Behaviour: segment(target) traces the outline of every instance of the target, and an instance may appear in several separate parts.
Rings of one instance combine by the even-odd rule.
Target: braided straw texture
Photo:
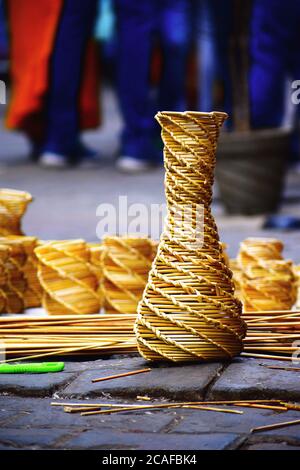
[[[233,279],[235,290],[234,288],[235,295],[238,299],[242,300],[242,282],[243,274],[239,264],[237,260],[235,259],[229,259],[229,266],[232,272],[232,281]]]
[[[295,283],[296,295],[297,296],[295,305],[296,309],[299,309],[300,307],[300,265],[293,265],[293,271],[295,279]]]
[[[82,240],[71,240],[67,241],[59,241],[46,243],[36,248],[35,252],[39,261],[38,268],[38,277],[43,288],[43,306],[49,314],[86,314],[97,313],[100,308],[99,298],[96,291],[98,286],[97,279],[90,266],[90,251],[86,243]]]
[[[24,249],[26,256],[26,260],[22,268],[23,273],[27,284],[26,289],[24,293],[24,304],[26,308],[40,307],[42,302],[42,288],[38,278],[37,272],[38,266],[38,261],[36,255],[34,251],[38,244],[38,240],[36,237],[24,236],[11,236],[7,238],[17,240],[21,243]]]
[[[100,304],[100,308],[102,308],[103,304],[103,294],[102,290],[103,274],[102,260],[103,256],[103,252],[104,248],[102,243],[88,243],[88,247],[90,251],[90,266],[92,271],[96,277],[98,283],[97,292]]]
[[[32,196],[26,192],[8,189],[0,189],[0,235],[4,236],[13,235],[22,235],[21,224],[21,219],[26,210],[27,206],[32,200]]]
[[[262,261],[269,260],[282,260],[283,243],[279,240],[271,238],[256,238],[254,237],[245,239],[240,245],[240,250],[238,254],[237,260],[240,266],[243,270],[247,268],[250,265],[254,264],[259,265]]]
[[[102,289],[105,311],[111,313],[115,312],[136,314],[138,304],[142,297],[143,292],[147,282],[149,272],[154,255],[154,243],[149,238],[110,237],[106,236],[103,241],[103,253],[102,264],[103,274]]]
[[[216,145],[220,127],[227,116],[223,113],[201,113],[187,112],[183,113],[161,112],[156,117],[162,128],[162,138],[164,143],[165,187],[168,210],[165,226],[142,300],[139,304],[135,330],[139,351],[148,360],[191,361],[210,360],[233,357],[242,351],[242,340],[246,331],[245,323],[240,318],[241,304],[234,296],[234,288],[231,271],[226,265],[215,222],[210,211],[214,173]],[[201,206],[203,211],[202,223],[198,223]]]
[[[293,268],[291,261],[283,260],[282,255],[283,245],[281,241],[275,239],[257,238],[248,238],[241,243],[240,251],[237,258],[239,266],[242,270],[241,285],[241,296],[244,306],[244,311],[290,310],[294,304],[296,299],[296,292],[294,279]]]
[[[5,293],[7,276],[6,275],[6,270],[5,266],[8,259],[10,250],[9,247],[8,247],[4,245],[0,245],[0,313],[1,313],[5,312],[6,304],[6,295]]]
[[[23,273],[23,269],[26,261],[26,254],[22,242],[16,239],[10,239],[10,237],[1,237],[0,242],[1,284],[1,297],[4,296],[4,304],[1,311],[3,313],[22,313],[24,310],[24,295],[27,287],[27,283]]]

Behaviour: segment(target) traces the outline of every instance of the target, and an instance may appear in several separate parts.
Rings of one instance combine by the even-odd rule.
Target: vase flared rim
[[[158,111],[156,115],[156,117],[161,116],[159,115],[174,116],[186,116],[205,117],[203,116],[210,117],[217,116],[222,117],[225,119],[224,120],[228,118],[228,114],[224,112],[218,111],[205,112],[193,111],[186,111],[182,112],[174,111]]]

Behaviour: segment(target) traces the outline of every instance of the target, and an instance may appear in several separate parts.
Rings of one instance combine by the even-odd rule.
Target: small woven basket
[[[124,313],[136,313],[138,304],[142,297],[143,292],[147,282],[149,272],[154,255],[154,248],[155,244],[149,238],[139,237],[141,238],[117,237],[118,236],[110,237],[106,236],[103,241],[103,247],[102,268],[103,272],[102,289],[105,311],[111,313],[115,312]]]
[[[32,196],[26,192],[2,188],[4,189],[0,189],[0,235],[4,236],[11,235],[22,235],[21,224],[21,219],[25,212],[28,205],[32,200]]]
[[[23,244],[18,238],[16,239],[9,237],[0,237],[0,244],[3,256],[2,258],[3,262],[3,276],[4,282],[2,286],[2,291],[5,297],[5,304],[2,311],[4,313],[23,313],[25,307],[24,298],[27,286],[27,283],[23,271],[26,260],[26,253]]]
[[[92,270],[90,264],[90,251],[86,243],[82,240],[69,240],[67,241],[56,241],[42,244],[35,249],[35,253],[39,261],[38,268],[38,277],[43,288],[43,306],[49,314],[88,314],[97,313],[100,308],[99,297],[97,293],[98,282],[96,276]]]
[[[290,310],[296,301],[296,290],[292,262],[287,260],[283,260],[282,255],[283,246],[282,242],[276,239],[260,238],[248,238],[241,243],[237,261],[242,273],[240,280],[241,290],[241,297],[244,307],[245,312],[255,311],[282,310]]]

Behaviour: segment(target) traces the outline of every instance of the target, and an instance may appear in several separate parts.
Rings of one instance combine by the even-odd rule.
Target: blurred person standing
[[[220,84],[223,92],[222,101],[222,110],[226,111],[230,116],[231,112],[232,100],[231,92],[230,53],[230,42],[233,25],[233,0],[198,0],[193,5],[195,11],[196,25],[195,25],[198,54],[198,62],[199,92],[198,108],[202,111],[209,112],[216,107],[214,92],[216,87],[216,83]]]
[[[94,152],[85,146],[81,140],[79,132],[83,129],[97,127],[99,122],[96,50],[89,42],[93,29],[97,6],[97,0],[10,0],[6,3],[10,33],[10,47],[12,91],[6,122],[8,128],[22,130],[29,138],[32,149],[32,158],[38,159],[42,165],[52,167],[64,167],[68,165],[89,162],[94,158]]]
[[[299,30],[300,10],[300,0],[264,0],[254,0],[252,14],[250,42],[250,56],[251,64],[249,81],[250,95],[251,119],[253,128],[275,128],[281,126],[285,115],[286,99],[286,86],[288,80],[300,80],[300,53],[299,46],[300,34]],[[300,115],[300,106],[296,110],[298,119]]]
[[[187,63],[190,40],[190,18],[189,14],[190,0],[115,0],[117,23],[118,55],[118,82],[117,89],[124,122],[124,127],[121,144],[121,155],[117,162],[117,167],[121,170],[127,172],[139,172],[147,169],[152,165],[160,161],[158,149],[155,145],[159,129],[155,126],[154,116],[159,109],[164,110],[183,111],[185,107],[185,92]],[[151,84],[150,75],[152,53],[158,40],[162,53],[162,74],[160,80],[158,93],[156,97]]]
[[[7,61],[8,57],[8,42],[7,27],[4,9],[4,4],[0,0],[0,74],[1,74],[7,70],[3,70],[2,63],[2,61]]]

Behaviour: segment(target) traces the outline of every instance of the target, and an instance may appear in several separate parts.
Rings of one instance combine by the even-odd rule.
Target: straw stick
[[[50,406],[70,407],[78,408],[82,407],[87,408],[105,407],[105,408],[109,407],[116,408],[121,408],[119,407],[123,405],[121,403],[117,404],[105,403],[71,403],[65,402],[61,403],[55,402],[51,402]],[[137,406],[134,404],[126,404],[126,407]]]
[[[271,365],[259,364],[262,366],[271,369],[281,370],[292,371],[300,371],[300,368],[298,367],[287,367],[281,366]]]
[[[286,407],[289,410],[293,410],[300,411],[300,405],[296,404],[289,403],[285,402],[282,402],[282,405]]]
[[[106,410],[96,411],[90,411],[81,413],[82,416],[101,414],[107,414],[123,412],[127,411],[142,410],[152,409],[169,408],[188,408],[202,410],[230,413],[237,414],[243,414],[243,411],[233,410],[229,410],[217,408],[206,406],[200,406],[192,404],[190,405],[186,404],[182,404],[176,403],[178,404],[171,404],[151,405],[147,406],[147,405],[128,407],[126,406],[118,408]]]
[[[90,411],[81,413],[82,416],[98,414],[108,414],[122,412],[126,411],[145,410],[150,409],[171,408],[177,408],[179,404],[165,404],[161,405],[142,405],[138,406],[138,405],[130,407],[126,406],[117,408],[112,408],[107,410],[95,411]]]
[[[66,352],[72,352],[79,351],[87,349],[89,349],[92,347],[101,347],[98,342],[97,344],[85,346],[67,349],[63,349],[52,351],[54,352],[38,354],[37,355],[25,356],[8,360],[4,360],[0,361],[0,363],[6,362],[10,362],[19,361],[30,359],[41,357],[51,356],[56,355],[63,354]],[[111,343],[111,345],[113,344],[117,344],[115,343]]]
[[[284,422],[269,425],[253,428],[250,431],[250,433],[254,433],[258,432],[267,431],[289,426],[296,425],[300,424],[300,419],[297,420]]]
[[[90,411],[100,410],[101,408],[101,406],[96,407],[84,407],[86,406],[78,407],[71,407],[65,406],[64,408],[64,412],[71,413],[77,413],[89,410]]]
[[[188,405],[182,405],[182,406],[178,408],[193,409],[209,411],[220,412],[226,413],[239,414],[243,414],[243,411],[235,410],[231,410],[223,408],[218,408],[206,406]]]
[[[92,381],[93,383],[100,382],[108,380],[110,380],[128,376],[135,375],[143,373],[149,372],[152,370],[149,368],[146,368],[138,370],[124,373],[122,373],[118,374],[100,378],[94,379]]]
[[[273,355],[259,354],[253,353],[249,353],[243,352],[241,355],[241,356],[248,357],[264,359],[273,359],[285,361],[300,361],[300,358],[296,358],[289,356]]]
[[[265,403],[271,404],[272,403],[276,403],[281,404],[283,400],[275,399],[260,399],[256,400],[227,400],[205,401],[179,402],[171,403],[167,403],[159,404],[159,406],[167,407],[167,406],[196,405],[232,405],[242,403],[252,403],[256,404]],[[85,407],[93,407],[97,406],[106,407],[119,407],[123,406],[130,407],[139,406],[140,408],[145,407],[149,407],[149,405],[124,404],[118,403],[120,404],[102,403],[89,403],[83,402],[85,403],[55,402],[51,402],[50,406],[61,406],[80,407],[84,406]],[[152,406],[157,406],[156,404]]]
[[[246,402],[244,403],[234,404],[234,406],[245,407],[255,408],[264,409],[268,409],[280,411],[287,411],[288,408],[286,406],[268,405],[261,404],[247,403]]]

